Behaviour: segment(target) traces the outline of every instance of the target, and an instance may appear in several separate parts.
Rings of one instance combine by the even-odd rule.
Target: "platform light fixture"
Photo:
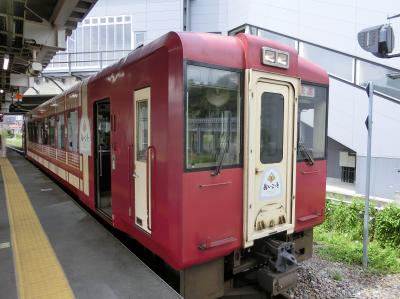
[[[286,69],[289,68],[289,53],[285,51],[275,49],[268,47],[262,47],[262,62],[263,64]]]
[[[7,70],[9,65],[9,59],[10,61],[9,56],[8,54],[4,54],[3,65],[3,70]]]
[[[0,89],[0,94],[3,94],[4,92],[4,90],[2,89]]]

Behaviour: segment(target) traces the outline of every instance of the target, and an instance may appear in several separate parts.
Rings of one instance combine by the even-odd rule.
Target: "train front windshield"
[[[316,86],[309,84],[302,84],[301,90],[301,94],[299,98],[298,109],[298,148],[297,157],[299,161],[310,159],[325,159],[326,155],[326,141],[327,107],[327,97],[328,95],[326,87]]]
[[[222,165],[227,166],[235,166],[240,164],[241,142],[240,143],[241,129],[241,73],[233,71],[194,65],[187,65],[187,72],[185,113],[186,123],[186,168],[191,170],[200,169],[207,169],[218,168]]]

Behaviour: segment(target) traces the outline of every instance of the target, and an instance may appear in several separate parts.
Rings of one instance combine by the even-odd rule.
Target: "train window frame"
[[[54,115],[56,118],[56,138],[55,147],[57,150],[66,151],[66,145],[65,130],[66,132],[65,123],[66,117],[64,111],[60,112],[59,112]],[[62,147],[59,147],[58,140],[59,142],[59,128],[58,126],[60,121],[60,117],[64,118],[63,119],[63,129],[61,133],[62,134],[61,138],[62,142]]]
[[[57,123],[56,119],[56,115],[52,114],[54,115],[50,115],[47,119],[48,119],[48,145],[53,148],[56,148],[56,123]],[[53,126],[52,124],[53,121]]]
[[[325,88],[326,93],[325,122],[325,135],[324,150],[324,154],[322,157],[312,158],[316,161],[321,160],[327,160],[327,156],[328,136],[328,126],[329,104],[329,85],[325,84],[322,84],[310,81],[301,81],[301,85],[308,85],[314,87],[320,87]],[[297,148],[298,148],[299,143],[300,139],[299,129],[300,131],[300,118],[298,114],[297,119]],[[305,161],[305,159],[301,157],[302,156],[298,154],[298,150],[297,150],[296,161],[300,163]]]
[[[239,123],[240,127],[238,139],[239,144],[238,159],[238,163],[230,164],[226,164],[222,163],[221,168],[222,169],[239,168],[243,167],[243,155],[244,147],[243,143],[244,139],[244,127],[243,129],[244,121],[244,110],[244,86],[245,88],[244,79],[244,72],[242,69],[213,64],[205,63],[197,61],[191,60],[184,60],[183,63],[183,131],[183,171],[188,173],[193,172],[207,171],[214,170],[218,165],[211,166],[191,168],[187,167],[187,125],[186,113],[187,111],[187,105],[186,96],[188,91],[187,78],[187,67],[192,65],[193,66],[205,67],[214,69],[227,71],[234,72],[239,74],[239,89],[240,105],[239,103],[240,111],[239,116],[240,120]]]
[[[64,111],[65,115],[64,122],[64,127],[67,127],[64,141],[65,143],[65,147],[64,151],[71,153],[75,153],[79,154],[79,133],[80,127],[79,129],[80,121],[80,107],[74,107]],[[76,151],[70,149],[69,140],[68,120],[68,116],[70,112],[76,112],[77,114],[77,127],[76,125],[77,132],[77,136],[76,140],[77,142],[76,147]]]
[[[270,164],[281,163],[283,159],[284,155],[284,141],[285,115],[285,98],[283,94],[275,92],[267,91],[263,91],[261,95],[260,112],[259,141],[259,162],[265,165]],[[279,141],[278,146],[276,146],[274,151],[278,154],[272,155],[269,154],[265,155],[265,151],[270,151],[274,148],[264,141],[269,137]],[[277,130],[274,130],[269,126],[274,124],[278,125],[278,133],[280,134],[276,134],[266,135],[269,131],[276,132]],[[270,118],[268,114],[269,110],[272,110],[275,109],[275,113],[277,109],[281,110]],[[276,106],[271,108],[271,104]],[[275,116],[277,119],[272,118]],[[272,123],[269,121],[273,121]]]

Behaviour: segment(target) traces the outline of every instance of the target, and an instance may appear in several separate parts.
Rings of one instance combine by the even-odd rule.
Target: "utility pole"
[[[372,122],[373,112],[373,98],[374,86],[371,80],[366,87],[366,91],[369,97],[369,104],[368,115],[366,123],[367,128],[368,132],[367,151],[367,157],[366,178],[366,182],[365,203],[364,222],[363,245],[363,266],[364,270],[368,270],[368,254],[369,232],[369,210],[370,188],[370,180],[371,158],[371,154],[372,132],[372,128],[373,120]]]

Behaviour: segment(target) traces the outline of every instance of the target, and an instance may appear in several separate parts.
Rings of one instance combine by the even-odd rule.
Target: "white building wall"
[[[359,46],[357,40],[357,33],[365,28],[386,23],[386,17],[400,13],[400,1],[396,0],[292,0],[283,1],[279,0],[249,0],[245,1],[231,0],[190,0],[193,14],[191,28],[195,31],[220,31],[224,33],[235,27],[246,23],[271,30],[343,52],[368,59],[379,63],[398,68],[400,67],[400,59],[380,59],[362,50]],[[398,41],[400,39],[400,18],[391,20]],[[399,42],[395,50],[400,51]],[[217,26],[215,29],[211,28],[211,24]],[[220,17],[214,15],[217,10]]]
[[[183,31],[183,0],[136,0],[132,1],[128,0],[99,0],[90,12],[87,17],[115,16],[122,15],[131,15],[133,20],[132,25],[132,32],[145,31],[145,43],[147,43],[170,31]]]
[[[328,136],[357,152],[358,155],[366,155],[367,130],[364,123],[368,112],[368,97],[365,91],[334,79],[330,79],[330,86]],[[400,158],[400,105],[382,98],[378,96],[374,96],[373,119],[373,132],[372,155],[376,157],[396,158]]]

